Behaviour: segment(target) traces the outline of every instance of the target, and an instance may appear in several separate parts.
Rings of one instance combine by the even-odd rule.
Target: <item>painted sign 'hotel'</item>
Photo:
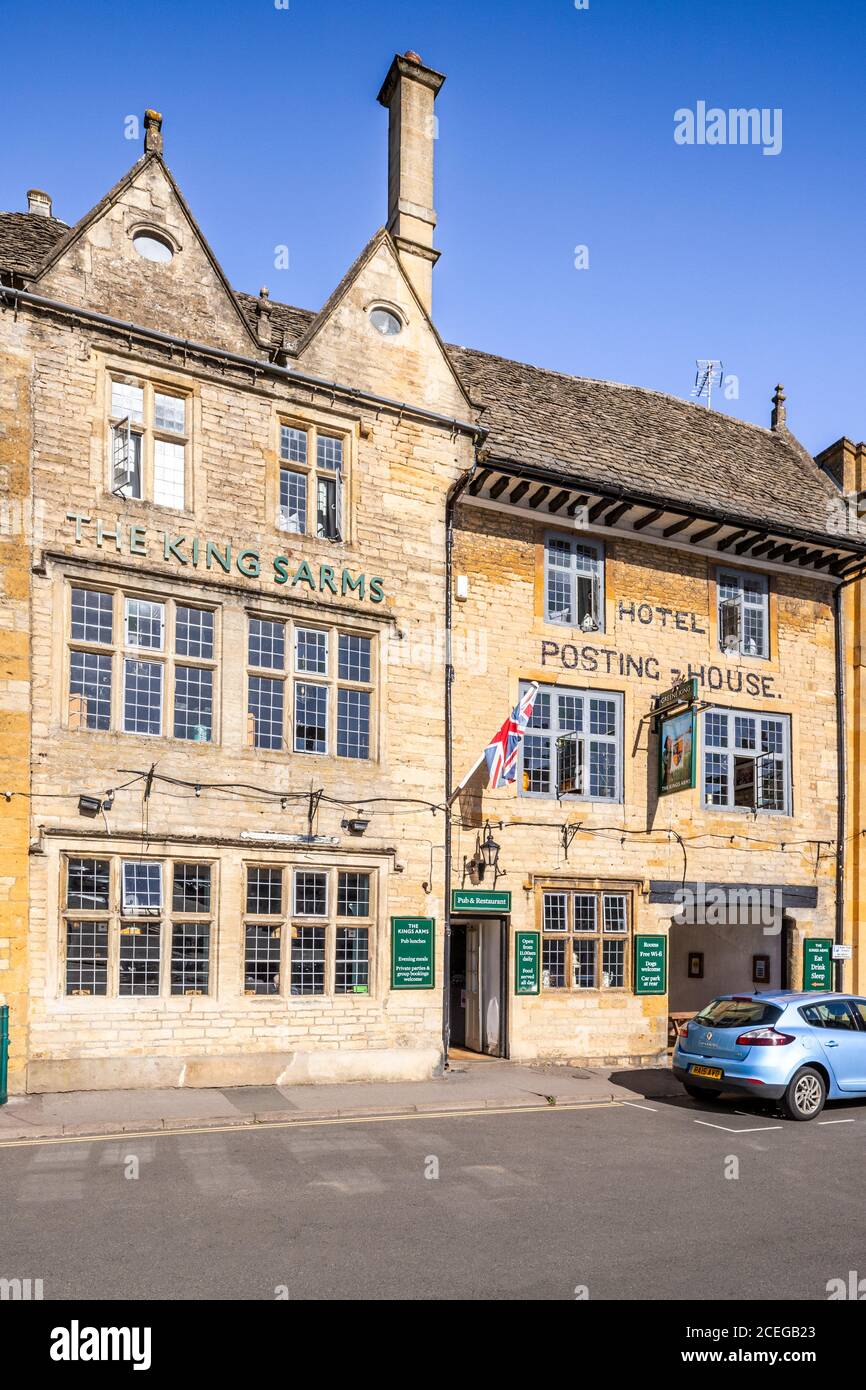
[[[412,53],[394,58],[379,96],[390,123],[387,219],[316,313],[232,289],[165,160],[161,116],[147,112],[143,155],[79,221],[67,225],[35,189],[26,212],[0,214],[0,475],[5,499],[0,551],[0,990],[10,1006],[13,1090],[430,1076],[450,1045],[523,1059],[649,1061],[665,1053],[669,1013],[694,1009],[717,988],[830,984],[835,944],[858,944],[845,915],[858,886],[838,847],[851,839],[843,713],[860,695],[851,581],[866,558],[866,541],[844,507],[862,453],[843,440],[816,463],[788,431],[781,388],[767,430],[646,390],[558,374],[444,343],[434,327],[433,104],[444,79]],[[778,905],[774,920],[679,921],[682,893],[749,889]],[[492,790],[478,757],[511,710],[532,694],[514,780]]]

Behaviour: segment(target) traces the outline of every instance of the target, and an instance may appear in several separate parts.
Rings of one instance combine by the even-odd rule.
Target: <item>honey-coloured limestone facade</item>
[[[412,53],[395,57],[378,98],[389,111],[389,215],[317,313],[232,289],[165,160],[161,115],[147,111],[142,158],[74,225],[55,219],[48,196],[31,189],[28,212],[0,214],[0,656],[0,992],[10,1011],[12,1091],[424,1078],[439,1070],[454,1046],[517,1058],[640,1064],[665,1055],[671,1013],[694,1011],[714,989],[815,984],[832,941],[850,940],[839,882],[840,599],[866,555],[833,472],[818,467],[787,430],[780,392],[769,431],[652,392],[557,374],[442,342],[433,320],[435,102],[445,79]],[[478,756],[526,692],[536,692],[511,783],[489,790]],[[658,699],[676,687],[671,738],[657,722]],[[699,906],[697,922],[674,922],[684,896]],[[741,921],[732,891],[752,893]]]

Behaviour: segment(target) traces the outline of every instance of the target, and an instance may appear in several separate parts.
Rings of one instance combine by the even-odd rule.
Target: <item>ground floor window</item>
[[[69,856],[64,861],[63,913],[64,990],[67,995],[135,997],[169,995],[204,995],[210,991],[210,961],[215,882],[215,867],[207,862],[111,857]]]
[[[547,991],[574,990],[625,989],[628,981],[632,927],[632,896],[629,891],[563,888],[544,888],[541,894],[542,958],[542,988]]]
[[[244,991],[247,996],[287,994],[293,996],[367,994],[370,988],[370,954],[374,907],[374,876],[371,872],[334,868],[317,869],[251,864],[246,867],[244,938],[245,942]]]

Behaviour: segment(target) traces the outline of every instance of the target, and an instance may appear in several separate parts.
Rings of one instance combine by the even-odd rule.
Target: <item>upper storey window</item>
[[[282,424],[280,428],[280,485],[278,524],[281,529],[298,534],[311,534],[320,539],[339,541],[344,539],[345,442],[342,436],[325,433],[313,428],[303,428]]]
[[[769,653],[768,588],[767,577],[752,572],[721,569],[717,574],[719,647],[728,654],[767,658]]]
[[[190,400],[185,396],[164,390],[147,381],[126,377],[110,379],[111,489],[121,497],[147,500],[164,507],[179,510],[185,509],[188,490],[188,466]]]
[[[551,532],[545,539],[545,616],[547,621],[581,629],[586,632],[604,630],[604,553],[601,543]]]

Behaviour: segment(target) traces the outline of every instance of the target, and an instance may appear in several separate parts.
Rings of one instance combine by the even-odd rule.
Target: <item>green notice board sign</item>
[[[538,995],[540,990],[539,958],[540,952],[540,933],[533,931],[518,931],[515,935],[515,994],[520,995]]]
[[[507,914],[511,912],[511,891],[487,889],[453,889],[452,894],[452,912],[495,913]]]
[[[831,961],[832,941],[826,938],[804,939],[803,948],[803,991],[832,991],[832,972]]]
[[[434,989],[434,956],[435,920],[430,918],[394,917],[392,921],[392,942],[391,985],[392,989]]]
[[[667,987],[667,970],[666,966],[667,938],[663,935],[643,935],[635,937],[635,966],[634,989],[637,995],[665,994]]]

